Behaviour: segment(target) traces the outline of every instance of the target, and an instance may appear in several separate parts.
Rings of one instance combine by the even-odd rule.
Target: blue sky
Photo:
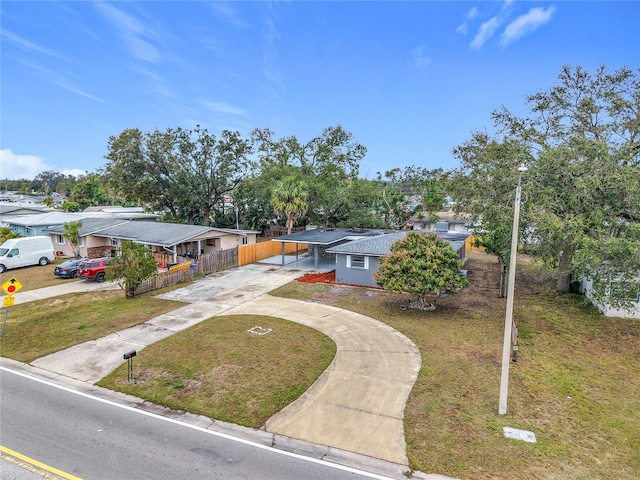
[[[592,71],[601,64],[613,69],[640,66],[640,1],[488,1],[358,1],[222,2],[190,1],[44,2],[3,0],[1,6],[1,148],[0,178],[31,178],[45,170],[73,173],[91,172],[105,165],[108,138],[130,127],[146,131],[200,125],[216,135],[224,129],[237,130],[247,137],[253,128],[269,128],[279,137],[293,135],[305,143],[328,127],[339,124],[369,149],[359,173],[368,179],[388,169],[411,165],[450,169],[459,164],[450,151],[477,130],[492,130],[491,111],[503,105],[517,113],[524,113],[524,96],[553,86],[562,65],[580,65]]]

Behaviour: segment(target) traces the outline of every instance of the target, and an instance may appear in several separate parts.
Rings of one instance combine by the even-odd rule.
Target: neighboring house
[[[594,301],[592,293],[594,288],[591,280],[582,280],[580,287],[581,293],[591,301],[598,309],[602,314],[608,317],[629,318],[640,319],[640,274],[634,288],[622,290],[617,282],[612,282],[609,288],[609,295],[624,295],[625,298],[632,301],[633,305],[630,310],[615,308],[607,304],[598,304]]]
[[[0,223],[2,227],[9,227],[8,220],[17,216],[51,212],[54,210],[44,206],[27,205],[11,202],[6,203],[0,203]]]
[[[61,226],[65,223],[77,221],[82,221],[88,218],[120,218],[128,220],[140,220],[157,221],[157,215],[147,214],[141,212],[119,209],[112,211],[102,211],[85,213],[81,212],[68,213],[45,208],[38,213],[31,212],[25,213],[15,210],[10,213],[2,213],[2,226],[10,228],[14,232],[24,236],[32,236],[46,234],[42,232],[48,228],[54,226]],[[23,208],[22,212],[26,212]]]
[[[242,245],[255,244],[258,231],[229,229],[192,225],[165,223],[150,221],[138,221],[114,218],[85,218],[80,229],[79,255],[89,257],[110,256],[115,254],[122,243],[126,241],[131,241],[145,245],[155,254],[169,255],[176,262],[189,258],[196,259],[202,254],[236,247]],[[49,227],[44,233],[52,236],[55,248],[66,256],[74,255],[64,236],[64,225]]]
[[[436,218],[432,219],[428,217],[422,218],[416,217],[412,218],[410,222],[413,230],[420,231],[424,230],[442,232],[448,232],[471,233],[472,228],[471,223],[471,215],[461,213],[459,214],[449,211],[445,211],[436,213]]]
[[[389,233],[352,241],[327,249],[327,253],[336,255],[336,283],[373,287],[378,286],[374,280],[374,274],[378,269],[381,259],[391,253],[391,245],[407,235],[408,231],[397,231]],[[459,255],[461,259],[465,259],[465,245],[468,234],[453,232],[433,232],[444,241],[448,242]]]
[[[76,214],[49,210],[45,213],[19,214],[3,215],[2,221],[4,226],[8,227],[14,232],[24,236],[32,236],[45,235],[48,233],[42,233],[49,227],[55,225],[61,225],[65,223],[80,220],[83,218]]]

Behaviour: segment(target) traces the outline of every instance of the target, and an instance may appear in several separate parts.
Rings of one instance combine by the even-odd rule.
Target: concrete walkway
[[[404,465],[408,464],[404,434],[403,421],[405,405],[420,368],[421,358],[418,349],[407,337],[390,327],[369,317],[330,306],[263,295],[225,312],[225,314],[250,314],[274,316],[303,324],[323,332],[336,343],[337,353],[329,367],[300,398],[267,421],[266,431],[315,443],[334,447]]]

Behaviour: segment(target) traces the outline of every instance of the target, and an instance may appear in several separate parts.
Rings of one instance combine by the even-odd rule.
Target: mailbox
[[[128,352],[123,355],[123,358],[126,360],[131,358],[135,356],[136,356],[137,353],[136,350],[131,350],[133,351]]]

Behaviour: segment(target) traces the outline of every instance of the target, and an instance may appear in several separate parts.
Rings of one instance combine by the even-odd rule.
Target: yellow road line
[[[82,480],[80,478],[62,471],[19,453],[0,445],[0,452],[4,453],[5,455],[0,454],[0,458],[11,462],[35,473],[40,474],[44,478],[56,480],[60,477],[67,480]],[[42,473],[30,467],[36,467],[36,468],[55,475],[58,477],[53,477]],[[22,462],[14,460],[16,459],[22,460]]]

